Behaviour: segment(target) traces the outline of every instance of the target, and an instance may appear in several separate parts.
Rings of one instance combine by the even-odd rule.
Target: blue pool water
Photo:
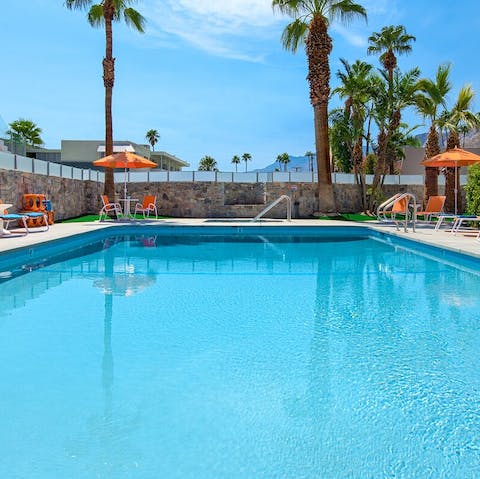
[[[50,261],[38,260],[2,269],[0,287],[0,477],[8,479],[95,478],[290,479],[349,478],[480,478],[480,272],[470,265],[450,266],[460,259],[435,261],[435,250],[419,253],[374,237],[213,237],[160,235],[108,237]]]

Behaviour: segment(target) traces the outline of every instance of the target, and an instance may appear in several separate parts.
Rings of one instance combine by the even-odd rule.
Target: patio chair
[[[158,219],[158,214],[156,204],[156,196],[152,195],[148,195],[143,198],[143,202],[135,204],[134,216],[138,213],[142,213],[144,218],[149,217],[151,212],[155,212],[155,218]]]
[[[417,211],[416,215],[417,217],[422,216],[424,219],[424,221],[431,221],[432,217],[440,215],[443,212],[446,196],[430,196],[428,200],[424,211]]]
[[[103,205],[99,213],[99,221],[102,221],[102,215],[106,219],[109,215],[112,211],[116,216],[117,219],[123,216],[122,206],[118,203],[113,202],[111,203],[106,195],[101,195],[101,199]]]
[[[408,198],[404,197],[395,202],[392,206],[391,210],[386,211],[382,211],[383,215],[390,215],[391,219],[395,220],[397,214],[404,215],[406,210]]]
[[[20,214],[8,213],[8,211],[5,207],[0,214],[0,219],[4,222],[3,227],[0,232],[0,236],[4,234],[10,234],[8,227],[11,221],[21,221],[25,230],[28,235],[29,231],[27,223],[27,219],[28,219],[26,215]],[[4,204],[3,203],[0,199],[0,204]]]

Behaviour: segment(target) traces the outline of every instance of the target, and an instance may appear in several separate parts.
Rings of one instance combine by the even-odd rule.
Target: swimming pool
[[[480,306],[478,262],[393,239],[362,229],[290,230],[234,230],[218,228],[208,235],[190,229],[141,231],[110,236],[105,231],[84,240],[17,253],[17,262],[8,257],[0,265],[0,410],[1,478],[55,478],[368,478],[398,477],[472,478],[480,476]]]

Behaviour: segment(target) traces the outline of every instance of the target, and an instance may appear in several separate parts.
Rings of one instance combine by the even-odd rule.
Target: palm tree
[[[472,106],[475,95],[471,85],[467,84],[461,88],[454,106],[448,115],[446,126],[449,132],[446,148],[447,150],[460,146],[459,132],[464,124],[469,130],[479,126],[479,120],[476,114],[472,110]],[[445,191],[446,196],[445,207],[447,211],[453,211],[455,208],[455,189],[457,192],[457,197],[456,202],[458,210],[462,212],[461,193],[457,168],[446,168],[445,173],[446,178]]]
[[[252,158],[251,154],[247,153],[244,153],[242,156],[242,161],[246,162],[245,163],[245,172],[247,172],[247,163],[252,160]]]
[[[9,129],[6,133],[9,135],[11,135],[15,142],[20,142],[24,143],[33,147],[40,146],[44,143],[40,135],[41,135],[42,131],[33,121],[25,119],[21,119],[14,121],[9,124]]]
[[[350,162],[353,167],[357,182],[360,186],[362,193],[362,201],[363,209],[366,209],[366,189],[365,172],[363,166],[363,140],[366,135],[364,131],[364,125],[367,112],[366,106],[372,96],[372,65],[358,60],[351,66],[346,59],[340,59],[345,71],[337,70],[337,76],[341,82],[341,85],[335,89],[333,93],[337,93],[341,99],[346,98],[343,115],[348,126],[349,138],[348,146]]]
[[[135,0],[100,0],[99,3],[94,4],[94,0],[65,0],[66,7],[69,9],[88,9],[87,19],[92,27],[105,27],[106,49],[103,61],[103,79],[105,90],[105,152],[107,156],[113,153],[112,103],[112,98],[114,82],[114,67],[115,59],[113,56],[113,30],[112,28],[113,22],[118,22],[123,17],[126,24],[132,27],[139,32],[144,33],[145,20],[143,16],[129,5],[133,4]],[[115,193],[113,171],[111,168],[106,168],[105,177],[104,193],[110,198],[114,197]]]
[[[296,52],[300,44],[305,43],[306,53],[308,60],[308,73],[307,77],[310,87],[310,100],[314,110],[314,121],[320,209],[324,211],[334,211],[335,205],[331,175],[330,153],[328,129],[328,105],[330,93],[330,75],[329,56],[332,50],[332,40],[328,33],[328,28],[332,21],[339,20],[346,23],[356,17],[366,18],[365,8],[351,0],[272,0],[272,7],[293,18],[293,22],[287,25],[282,35],[282,42],[285,49]]]
[[[428,136],[425,145],[425,152],[424,159],[428,159],[440,153],[440,149],[438,133],[437,129],[438,111],[440,107],[446,108],[446,98],[452,87],[450,79],[450,64],[438,66],[435,80],[425,78],[420,80],[418,85],[421,93],[417,94],[415,101],[417,110],[424,118],[428,118],[430,122],[430,126]],[[425,172],[424,199],[424,205],[429,197],[438,195],[438,168],[426,167]]]
[[[152,129],[148,130],[145,136],[145,137],[151,146],[154,153],[154,149],[156,144],[160,138],[160,135],[156,129]]]
[[[201,171],[218,171],[217,164],[216,160],[212,157],[207,155],[200,160],[198,170]]]
[[[284,170],[286,173],[287,169],[287,165],[290,161],[290,159],[289,154],[285,152],[286,153],[284,153],[277,155],[277,160],[279,163],[284,165]]]
[[[309,150],[303,155],[309,159],[309,172],[312,172],[313,170],[313,163],[314,153]]]
[[[238,165],[240,164],[241,160],[239,156],[238,155],[234,155],[232,158],[231,163],[235,165],[235,171],[238,172]]]
[[[378,81],[376,85],[377,89],[376,93],[374,118],[379,130],[376,152],[377,158],[371,189],[371,194],[369,202],[369,210],[372,210],[375,202],[379,195],[385,174],[392,169],[393,161],[395,160],[393,140],[401,125],[402,110],[414,105],[418,89],[418,83],[420,72],[419,68],[415,68],[403,74],[397,68],[395,71],[392,84],[393,87],[391,92],[389,91],[388,80],[388,72],[382,71],[383,83]]]
[[[393,85],[393,75],[397,65],[397,59],[395,54],[400,55],[407,54],[412,51],[411,43],[417,39],[414,36],[407,34],[405,27],[401,25],[396,26],[387,26],[383,27],[380,33],[374,32],[368,39],[370,45],[367,50],[367,54],[380,54],[379,58],[384,68],[388,73],[388,79],[390,87]]]

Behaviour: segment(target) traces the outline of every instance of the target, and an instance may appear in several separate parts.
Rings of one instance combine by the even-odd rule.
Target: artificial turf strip
[[[343,214],[334,216],[322,216],[318,217],[318,219],[323,220],[331,220],[352,221],[358,222],[369,221],[373,221],[377,219],[376,217],[369,216],[365,215],[352,213],[353,214],[345,213],[347,214]]]
[[[80,217],[72,218],[65,220],[59,222],[61,223],[70,223],[89,222],[98,221],[99,219],[99,215],[85,215]],[[136,214],[135,219],[142,219],[140,220],[146,219],[142,216],[144,215],[140,215]],[[159,215],[158,219],[165,219],[168,217],[160,216]],[[154,217],[149,218],[154,220]]]

